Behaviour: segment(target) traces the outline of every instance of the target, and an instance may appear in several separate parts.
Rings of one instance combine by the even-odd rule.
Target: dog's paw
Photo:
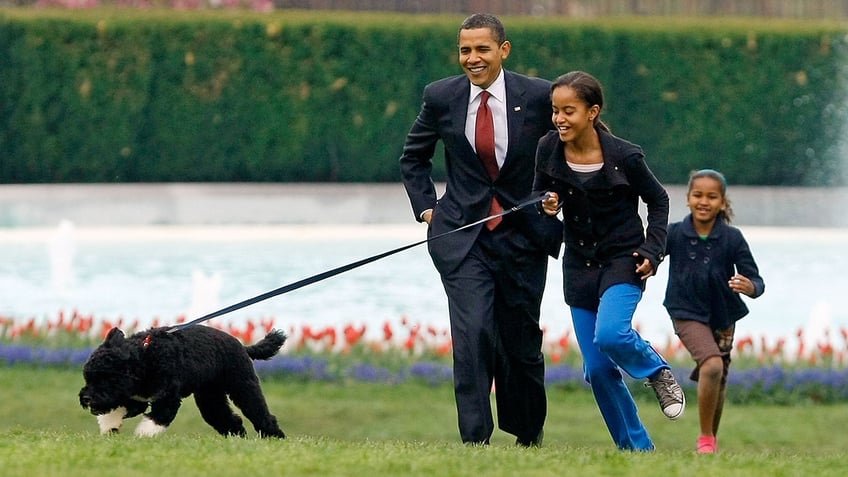
[[[167,427],[156,423],[151,419],[149,417],[145,416],[142,420],[137,427],[135,431],[135,435],[139,437],[153,437],[165,431]]]
[[[101,435],[116,433],[120,430],[123,420],[123,419],[127,412],[126,408],[122,407],[119,407],[109,413],[96,416]]]

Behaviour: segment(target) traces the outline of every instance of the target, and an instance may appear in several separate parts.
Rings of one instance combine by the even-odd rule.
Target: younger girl
[[[697,382],[700,434],[697,443],[697,452],[708,454],[717,452],[716,436],[723,408],[735,323],[749,312],[739,295],[744,294],[752,298],[760,296],[764,290],[764,284],[748,245],[740,230],[729,225],[732,215],[730,202],[726,196],[726,181],[722,174],[713,170],[705,169],[691,173],[688,186],[687,201],[691,213],[680,222],[669,225],[666,255],[670,257],[669,277],[664,305],[672,319],[675,332],[696,362],[696,367],[690,378]]]

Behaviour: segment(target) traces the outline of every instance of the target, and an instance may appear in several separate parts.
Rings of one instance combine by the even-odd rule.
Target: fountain
[[[208,314],[220,308],[220,294],[222,282],[220,273],[216,272],[208,274],[196,269],[192,274],[192,284],[191,303],[186,313],[186,318],[189,320]]]
[[[62,220],[48,243],[52,289],[61,298],[67,298],[71,295],[75,281],[74,266],[74,259],[76,251],[75,234],[75,226],[70,220]]]

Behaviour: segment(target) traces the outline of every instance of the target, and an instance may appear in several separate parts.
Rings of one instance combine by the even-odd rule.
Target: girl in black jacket
[[[553,122],[557,129],[540,138],[536,157],[535,194],[550,193],[550,198],[541,203],[544,212],[554,216],[562,209],[565,247],[563,262],[565,302],[570,306],[575,333],[584,361],[584,371],[613,440],[620,449],[650,451],[654,445],[639,417],[635,403],[623,379],[622,370],[636,379],[648,378],[648,384],[656,392],[663,414],[672,419],[679,417],[685,408],[685,397],[668,364],[632,327],[632,318],[648,277],[652,276],[663,258],[669,207],[667,193],[646,165],[641,147],[612,135],[599,117],[603,106],[602,88],[597,80],[586,72],[576,71],[560,76],[552,85]],[[647,230],[643,226],[639,212],[639,198],[648,206]]]
[[[691,212],[684,220],[670,225],[666,253],[671,257],[669,276],[664,304],[672,319],[675,331],[696,362],[691,378],[698,382],[698,399],[700,422],[700,434],[697,445],[698,453],[715,453],[717,449],[716,435],[723,409],[726,383],[736,321],[749,313],[739,294],[755,298],[764,292],[764,284],[748,245],[740,230],[729,225],[732,215],[730,203],[726,196],[726,182],[723,174],[706,168],[690,175],[687,196],[687,202]]]

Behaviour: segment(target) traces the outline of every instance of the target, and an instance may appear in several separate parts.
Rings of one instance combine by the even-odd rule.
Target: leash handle
[[[543,201],[550,197],[549,192],[541,196],[527,200],[515,206],[479,220],[440,234],[354,262],[317,274],[239,302],[195,319],[191,321],[172,326],[167,333],[171,333],[195,325],[268,299],[315,283],[351,270],[417,246],[481,224],[493,219],[522,209],[527,206]]]

